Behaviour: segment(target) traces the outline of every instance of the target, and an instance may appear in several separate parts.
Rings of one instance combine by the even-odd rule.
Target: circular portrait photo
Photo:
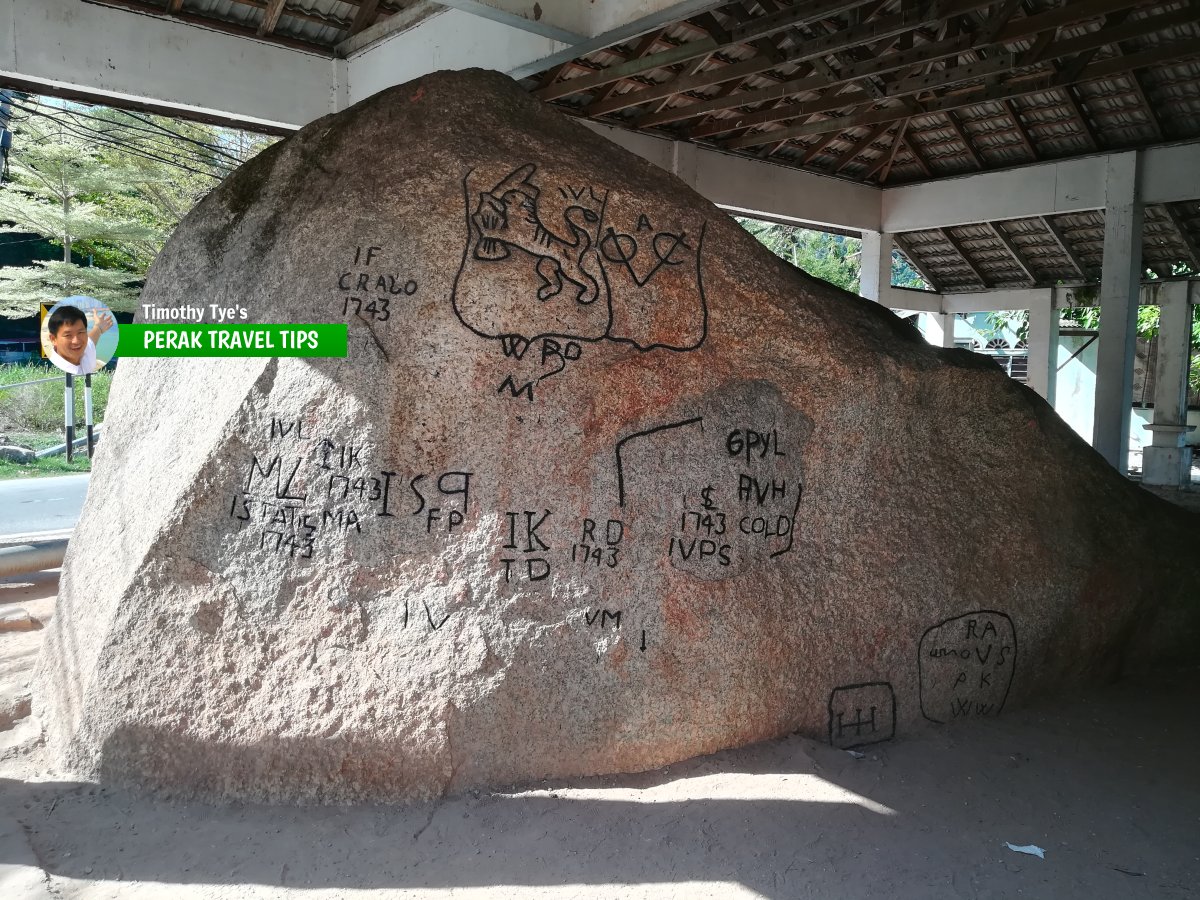
[[[59,369],[71,375],[89,375],[101,369],[114,355],[118,341],[118,327],[112,312],[100,301],[86,296],[73,296],[57,302],[43,319],[41,333],[42,346],[47,358]]]

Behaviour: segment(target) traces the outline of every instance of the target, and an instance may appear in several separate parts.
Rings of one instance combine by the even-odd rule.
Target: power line
[[[32,114],[49,119],[61,127],[68,128],[73,126],[72,133],[82,136],[97,135],[104,135],[108,143],[116,145],[138,155],[147,156],[148,152],[145,148],[138,147],[127,140],[121,140],[110,132],[100,130],[92,126],[71,120],[69,125],[64,116],[76,115],[68,110],[60,110],[64,117],[57,116],[43,111],[26,107],[21,107]],[[178,154],[175,152],[173,160],[164,160],[159,157],[153,157],[169,164],[183,166],[178,160]],[[185,159],[191,162],[204,164],[209,162],[189,155]],[[227,173],[227,170],[221,169],[222,175]],[[202,172],[213,177],[211,172]],[[173,151],[177,148],[168,148]]]
[[[115,107],[100,107],[116,113],[128,116],[166,134],[183,141],[195,144],[211,151],[225,156],[234,162],[239,164],[243,161],[224,150],[219,146],[198,140],[172,130],[150,119],[145,118],[131,111]],[[63,112],[107,123],[111,120],[81,112],[65,105],[61,107],[49,107],[63,110]],[[149,129],[140,129],[135,126],[126,124],[125,127],[149,133]],[[88,109],[95,109],[95,106],[87,105]]]
[[[77,123],[68,123],[59,118],[39,110],[21,106],[22,109],[31,115],[42,117],[54,122],[77,137],[81,137],[87,140],[94,140],[117,148],[130,154],[165,164],[186,171],[220,180],[223,176],[191,167],[175,159],[169,159],[155,155],[143,149],[99,131]]]
[[[235,162],[240,164],[241,160],[217,146],[182,135],[162,125],[128,110],[116,110],[119,112],[151,126],[178,139],[192,143],[220,154]]]

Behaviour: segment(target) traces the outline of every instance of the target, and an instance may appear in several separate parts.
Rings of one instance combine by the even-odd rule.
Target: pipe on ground
[[[65,539],[31,544],[22,544],[0,548],[0,577],[32,573],[59,567],[63,561],[68,543]]]

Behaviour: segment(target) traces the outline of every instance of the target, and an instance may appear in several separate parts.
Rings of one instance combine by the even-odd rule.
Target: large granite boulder
[[[539,104],[502,76],[478,71],[427,76],[314,123],[241,168],[191,213],[151,270],[144,304],[245,306],[256,321],[350,323],[347,360],[125,360],[119,368],[86,506],[71,544],[39,674],[36,700],[55,754],[70,772],[205,796],[327,802],[398,799],[553,776],[638,770],[798,730],[846,748],[994,714],[1038,694],[1111,677],[1128,664],[1189,650],[1197,639],[1197,565],[1184,549],[1188,519],[1112,472],[1039,398],[978,355],[932,348],[891,312],[808,277],[769,254],[723,213],[668,175]]]

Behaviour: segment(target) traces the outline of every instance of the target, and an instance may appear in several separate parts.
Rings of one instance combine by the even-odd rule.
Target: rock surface
[[[86,507],[67,554],[57,614],[39,667],[35,703],[59,761],[74,773],[211,797],[308,802],[387,801],[553,776],[637,770],[798,730],[846,748],[889,739],[923,726],[995,715],[1032,695],[1113,676],[1129,665],[1193,650],[1198,635],[1197,570],[1182,536],[1195,520],[1127,483],[1075,436],[1040,399],[977,355],[932,348],[892,313],[810,278],[773,257],[730,219],[669,176],[540,105],[504,77],[480,71],[427,76],[312,124],[240,169],[191,213],[153,267],[142,300],[160,306],[244,304],[255,321],[350,323],[347,360],[124,360],[117,374]]]
[[[31,463],[36,461],[36,452],[29,448],[20,445],[8,444],[0,442],[0,459],[21,463]]]

